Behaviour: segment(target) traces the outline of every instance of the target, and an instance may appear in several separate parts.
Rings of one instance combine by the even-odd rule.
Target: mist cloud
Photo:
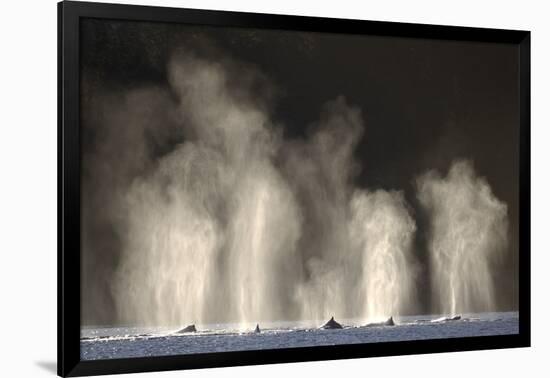
[[[178,50],[168,64],[168,86],[139,88],[121,92],[107,91],[91,98],[84,106],[97,112],[90,117],[85,154],[83,249],[85,303],[84,311],[90,319],[110,319],[100,294],[107,291],[116,311],[116,323],[181,326],[189,323],[236,322],[242,324],[280,320],[321,320],[332,316],[370,321],[421,311],[416,298],[420,265],[414,246],[417,229],[413,207],[408,204],[403,191],[362,188],[355,182],[361,167],[354,155],[361,140],[369,135],[360,109],[340,95],[321,106],[319,119],[311,124],[305,137],[286,138],[270,113],[276,90],[257,68],[237,61],[204,57],[192,50]],[[506,243],[506,207],[493,196],[487,182],[477,177],[468,163],[460,162],[453,165],[446,179],[431,171],[418,178],[418,199],[430,218],[430,266],[443,291],[434,293],[441,301],[436,310],[452,312],[478,309],[493,291],[489,264]],[[111,271],[105,272],[107,290],[99,290],[93,265],[98,253],[112,256]],[[455,281],[467,273],[469,280],[457,294]],[[488,262],[471,274],[478,255]],[[447,269],[454,269],[449,282]],[[460,239],[454,234],[461,229]]]
[[[433,311],[441,313],[458,314],[465,312],[475,312],[492,311],[496,309],[495,298],[494,269],[507,248],[507,206],[496,198],[486,180],[476,175],[472,162],[465,160],[459,160],[452,163],[446,178],[434,171],[428,172],[417,179],[418,198],[430,217],[429,246],[433,293],[435,299]]]

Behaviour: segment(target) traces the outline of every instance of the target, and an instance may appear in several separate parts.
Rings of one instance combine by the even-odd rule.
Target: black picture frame
[[[530,346],[531,323],[530,304],[530,31],[505,30],[322,18],[158,7],[63,1],[58,4],[58,375],[63,376],[76,376],[202,368],[371,357],[522,347]],[[80,356],[80,154],[79,109],[79,23],[82,18],[112,19],[256,28],[437,39],[444,40],[479,41],[514,44],[518,45],[520,109],[520,155],[519,299],[519,335],[490,336],[350,345],[341,345],[298,348],[123,359],[81,361]]]

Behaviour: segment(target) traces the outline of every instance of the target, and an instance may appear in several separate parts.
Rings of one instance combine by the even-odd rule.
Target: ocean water
[[[327,330],[317,329],[321,324],[302,322],[281,322],[261,324],[262,332],[258,334],[253,333],[256,324],[245,325],[221,324],[197,326],[197,333],[177,334],[178,329],[166,328],[110,327],[111,328],[84,327],[81,331],[80,353],[83,360],[141,357],[235,351],[332,345],[446,338],[514,334],[519,332],[518,312],[501,312],[499,313],[467,314],[462,316],[460,320],[446,320],[434,315],[395,317],[395,326],[367,326],[356,320],[338,320],[345,329]]]

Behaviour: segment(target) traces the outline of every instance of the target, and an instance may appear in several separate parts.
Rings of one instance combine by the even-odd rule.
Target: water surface
[[[310,322],[280,322],[261,324],[262,332],[258,334],[253,333],[255,325],[220,324],[197,326],[197,333],[178,334],[175,328],[148,328],[130,327],[104,328],[84,327],[81,332],[81,359],[88,360],[172,355],[302,347],[329,345],[354,344],[413,340],[516,334],[519,330],[518,312],[501,312],[497,313],[469,314],[463,315],[460,320],[446,321],[435,315],[395,317],[396,326],[366,326],[355,320],[341,320],[344,329],[330,330],[320,330]]]

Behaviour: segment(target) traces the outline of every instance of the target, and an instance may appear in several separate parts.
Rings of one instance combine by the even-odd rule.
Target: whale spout
[[[262,332],[261,331],[259,325],[260,324],[257,324],[255,329],[254,332],[254,333],[258,334]]]
[[[332,318],[326,323],[322,326],[321,325],[320,329],[343,329],[342,325],[336,321],[335,322],[334,317],[330,317]]]
[[[186,333],[195,332],[197,331],[196,328],[194,324],[190,325],[188,325],[188,326],[178,331],[177,333]]]

